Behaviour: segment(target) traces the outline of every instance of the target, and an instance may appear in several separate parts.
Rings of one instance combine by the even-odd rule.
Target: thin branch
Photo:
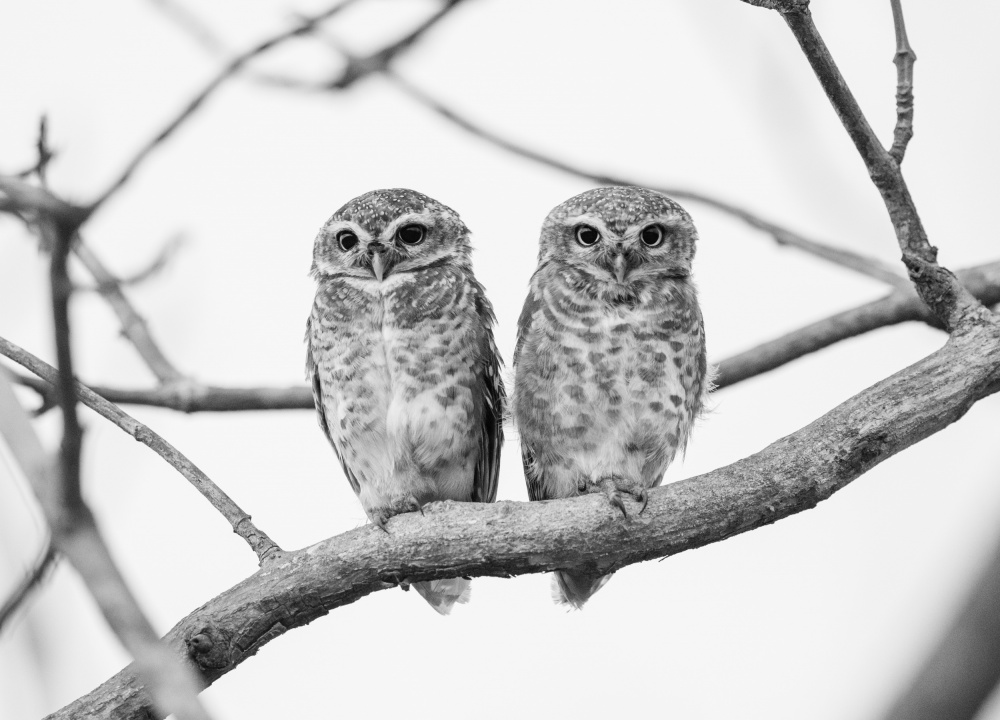
[[[320,13],[306,17],[294,27],[277,34],[243,52],[230,61],[159,133],[148,141],[136,154],[117,178],[88,208],[88,213],[93,213],[126,183],[135,171],[157,147],[169,138],[213,93],[217,88],[234,75],[251,60],[287,40],[309,33],[319,24],[359,1],[357,0],[344,0],[338,4]]]
[[[51,542],[51,537],[46,537],[45,545],[42,552],[29,573],[27,573],[20,583],[0,607],[0,632],[13,615],[23,604],[29,596],[41,583],[55,563],[58,557]]]
[[[205,604],[174,627],[165,639],[180,652],[186,647],[210,684],[285,631],[304,625],[336,608],[400,582],[463,576],[509,576],[570,568],[603,574],[632,563],[673,555],[766,525],[815,506],[882,461],[958,420],[990,387],[1000,387],[1000,327],[978,325],[950,337],[944,347],[910,367],[865,390],[799,431],[732,465],[650,491],[647,510],[626,521],[599,495],[544,502],[436,503],[426,506],[425,515],[403,514],[390,521],[388,534],[367,525],[292,554],[291,561],[254,575]],[[97,706],[114,711],[116,718],[140,718],[144,709],[129,667],[100,687],[49,717],[53,719],[86,716]]]
[[[903,254],[903,261],[920,296],[949,331],[975,324],[994,322],[988,310],[975,300],[961,285],[953,273],[937,264],[937,250],[930,243],[898,164],[880,143],[848,86],[814,23],[806,0],[769,0],[750,4],[765,4],[779,10],[791,30],[865,164],[871,178],[883,199]]]
[[[843,312],[809,325],[722,361],[718,367],[718,375],[715,382],[717,390],[774,369],[805,355],[822,349],[843,340],[863,334],[875,329],[908,321],[919,320],[938,328],[944,328],[911,287],[893,293],[883,298]],[[958,278],[974,297],[989,305],[1000,302],[1000,261],[959,271]]]
[[[339,78],[327,84],[328,89],[345,89],[361,79],[375,73],[385,71],[396,57],[413,46],[416,42],[460,4],[463,0],[447,0],[439,9],[405,36],[375,53],[365,57],[354,57],[339,47],[337,49],[347,57],[347,65]]]
[[[913,135],[914,100],[913,95],[913,69],[917,56],[910,46],[905,28],[901,0],[890,0],[893,18],[896,43],[896,51],[893,60],[897,70],[897,86],[896,99],[897,119],[893,136],[893,141],[889,154],[896,160],[897,164],[901,164],[908,144]]]
[[[120,320],[123,332],[161,384],[181,382],[185,377],[165,356],[157,343],[153,340],[145,319],[139,314],[123,292],[119,281],[106,267],[97,256],[84,242],[80,237],[74,245],[74,252],[95,279],[101,292]]]
[[[170,0],[153,0],[153,4],[172,21],[179,26],[200,45],[216,53],[225,52],[225,45],[219,37],[215,35],[211,28],[207,25],[189,9],[181,3]]]
[[[908,284],[905,290],[897,291],[880,299],[843,312],[804,327],[720,362],[716,387],[721,389],[777,368],[804,355],[876,329],[908,321],[921,321],[938,328],[944,328]],[[310,409],[314,408],[311,389],[304,385],[287,387],[224,387],[185,383],[148,389],[87,385],[89,389],[111,403],[141,405],[165,408],[187,413]],[[1000,261],[958,271],[959,279],[977,299],[987,304],[1000,303]],[[42,412],[52,406],[52,387],[43,380],[32,377],[15,375],[16,382],[36,391],[43,399]]]
[[[540,164],[600,185],[644,185],[680,200],[688,200],[702,204],[740,219],[752,227],[768,234],[780,245],[787,245],[828,260],[836,264],[900,288],[909,286],[907,279],[893,267],[877,259],[809,239],[782,226],[767,220],[746,209],[711,196],[681,188],[657,186],[605,173],[591,171],[523,146],[476,123],[435,99],[390,69],[385,67],[381,72],[394,86],[412,99],[468,133],[505,151]]]
[[[262,565],[282,556],[282,551],[267,535],[253,524],[250,516],[246,513],[202,471],[172,445],[149,428],[80,383],[76,383],[76,390],[82,403],[113,423],[137,440],[156,452],[190,482],[229,522],[234,532],[246,541],[258,556]],[[7,357],[41,378],[51,385],[57,381],[57,374],[54,368],[20,347],[0,337],[0,354]]]

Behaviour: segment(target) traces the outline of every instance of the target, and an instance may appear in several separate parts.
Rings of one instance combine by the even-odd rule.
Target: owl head
[[[318,279],[335,276],[348,276],[382,282],[394,277],[446,264],[469,267],[470,263],[469,231],[455,211],[427,196],[409,189],[386,189],[371,191],[353,199],[340,208],[321,228],[315,241],[311,274]]]
[[[543,224],[540,241],[539,270],[547,267],[554,271],[568,271],[597,296],[610,300],[634,300],[648,290],[662,285],[664,279],[690,276],[697,234],[691,218],[680,205],[658,192],[639,187],[620,186],[593,189],[565,201],[550,212]]]

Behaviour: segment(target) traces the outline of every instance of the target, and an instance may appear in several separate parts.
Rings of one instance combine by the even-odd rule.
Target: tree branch
[[[78,238],[73,250],[98,284],[99,290],[120,320],[123,332],[161,384],[182,382],[185,376],[168,360],[152,337],[145,319],[139,314],[125,295],[118,280],[106,267],[97,255],[83,242],[82,238]]]
[[[143,613],[113,561],[92,514],[80,493],[80,453],[82,445],[82,431],[76,411],[77,385],[73,379],[69,306],[72,288],[67,269],[67,261],[76,227],[63,227],[57,220],[45,217],[40,224],[42,231],[50,233],[51,261],[50,277],[56,350],[58,369],[55,380],[63,421],[63,434],[59,455],[59,472],[48,478],[50,487],[39,498],[52,531],[52,543],[70,561],[85,583],[110,628],[133,657],[136,672],[157,711],[165,715],[173,713],[181,720],[210,720],[198,698],[200,688],[194,673],[186,663],[181,662],[160,642],[154,629]]]
[[[935,327],[944,329],[940,322],[919,298],[911,286],[880,299],[843,312],[809,325],[722,361],[719,365],[715,386],[719,389],[767,372],[805,355],[822,349],[843,340],[860,335],[875,329],[913,320],[919,320]],[[984,265],[959,271],[958,277],[971,294],[985,304],[990,305],[1000,302],[1000,260]]]
[[[77,382],[75,386],[82,403],[112,422],[131,436],[156,452],[192,484],[229,522],[235,533],[245,540],[257,555],[262,565],[281,556],[282,552],[278,545],[252,523],[250,516],[246,513],[202,471],[172,445],[149,428],[88,388]],[[7,357],[41,378],[51,385],[58,379],[55,369],[30,353],[0,336],[0,354]]]
[[[10,595],[0,608],[0,631],[27,598],[40,584],[57,559],[55,550],[50,537],[45,539],[45,545],[42,552],[30,572],[25,575],[21,582]]]
[[[990,322],[988,311],[963,288],[953,273],[936,263],[937,249],[931,246],[897,162],[881,145],[839,70],[814,23],[806,0],[754,2],[742,1],[778,9],[792,31],[825,92],[861,156],[890,216],[910,277],[921,297],[950,332],[961,326]]]
[[[1000,594],[1000,546],[997,546],[987,566],[963,608],[944,638],[928,659],[909,687],[886,716],[886,720],[973,720],[1000,678],[1000,616],[997,605]]]
[[[680,200],[687,200],[699,203],[738,218],[752,227],[768,234],[780,245],[786,245],[823,258],[836,264],[900,288],[909,286],[908,281],[895,269],[880,260],[812,240],[757,215],[746,209],[711,196],[685,189],[647,184],[601,172],[592,172],[518,144],[481,126],[430,96],[387,67],[382,72],[398,89],[433,112],[470,134],[515,155],[600,185],[643,185]]]
[[[602,497],[588,496],[547,502],[437,503],[426,506],[425,515],[403,514],[390,521],[388,534],[367,525],[289,555],[285,562],[259,572],[204,605],[176,625],[165,637],[176,652],[190,655],[202,669],[206,682],[212,683],[285,631],[308,623],[331,610],[399,582],[462,576],[508,576],[570,568],[606,573],[632,563],[668,556],[731,537],[811,508],[887,458],[958,420],[977,400],[1000,388],[1000,326],[976,325],[951,336],[943,348],[855,396],[801,430],[728,467],[652,490],[646,511],[623,522]],[[49,718],[98,717],[139,718],[146,711],[129,667],[99,687]]]
[[[155,149],[172,135],[212,94],[215,90],[236,73],[253,58],[292,38],[311,32],[316,26],[357,2],[359,0],[343,0],[342,2],[320,13],[303,18],[296,26],[275,35],[245,51],[234,58],[156,135],[143,146],[126,166],[119,176],[87,209],[88,213],[93,213],[124,185],[135,171]]]
[[[908,144],[913,135],[914,100],[913,95],[913,69],[917,56],[909,44],[904,22],[901,0],[890,0],[893,18],[896,43],[896,51],[893,61],[897,69],[897,88],[896,97],[897,119],[893,135],[893,142],[889,152],[897,164],[901,164]]]

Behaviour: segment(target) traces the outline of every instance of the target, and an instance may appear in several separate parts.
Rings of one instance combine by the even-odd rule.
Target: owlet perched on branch
[[[348,202],[321,228],[315,242],[311,273],[319,285],[307,327],[307,372],[311,379],[320,426],[329,439],[347,477],[371,521],[382,528],[396,514],[419,510],[424,503],[439,500],[493,502],[496,497],[505,395],[500,372],[501,363],[493,337],[494,312],[471,268],[469,230],[453,210],[426,196],[406,188],[372,191]],[[470,582],[461,578],[414,583],[414,587],[439,613],[448,614],[455,602],[467,602]]]
[[[630,495],[645,509],[647,489],[657,486],[675,455],[684,448],[706,391],[706,352],[702,317],[690,275],[697,234],[691,218],[678,204],[659,193],[638,187],[598,188],[569,199],[550,212],[541,230],[539,260],[519,322],[515,354],[515,388],[512,401],[514,420],[520,432],[523,463],[530,500],[563,498],[591,492],[602,492],[627,516],[623,495]],[[610,578],[593,567],[555,573],[553,599],[579,608]]]

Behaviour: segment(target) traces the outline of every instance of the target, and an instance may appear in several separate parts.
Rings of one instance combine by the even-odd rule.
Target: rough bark
[[[958,420],[977,400],[1000,389],[1000,324],[992,317],[953,334],[942,349],[860,393],[802,429],[729,466],[652,491],[646,511],[625,521],[601,496],[535,503],[502,502],[491,505],[445,503],[428,506],[425,515],[407,514],[391,520],[388,534],[367,525],[288,555],[284,561],[265,568],[191,613],[166,634],[171,647],[195,661],[208,685],[287,630],[304,625],[335,608],[400,582],[459,576],[508,576],[570,568],[608,572],[635,562],[668,556],[760,527],[815,506],[883,460]],[[151,710],[128,667],[90,693],[49,718],[148,718]]]

